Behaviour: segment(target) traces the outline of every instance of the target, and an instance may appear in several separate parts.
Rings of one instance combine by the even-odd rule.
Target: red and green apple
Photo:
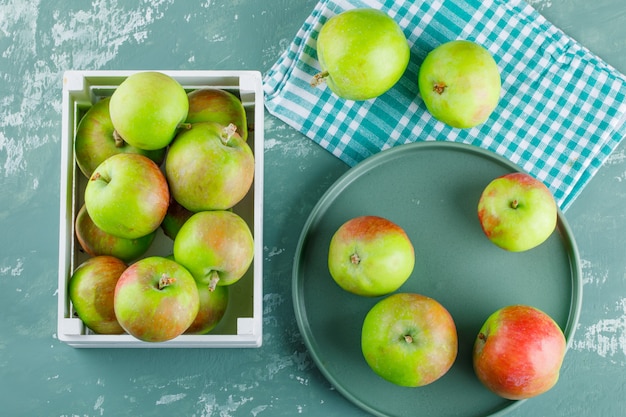
[[[162,342],[173,339],[183,333],[191,324],[197,315],[199,307],[199,297],[196,282],[188,271],[175,261],[160,256],[152,256],[140,260],[129,266],[121,275],[115,288],[114,301],[114,311],[119,322],[126,332],[140,340],[148,342]]]
[[[152,232],[145,236],[133,239],[128,239],[112,235],[97,227],[90,218],[85,205],[83,205],[77,214],[75,222],[75,233],[78,241],[82,249],[91,256],[108,255],[118,258],[127,263],[135,260],[146,253],[154,240],[156,235],[156,231]]]
[[[514,252],[519,252],[531,249],[543,243],[555,231],[557,220],[557,206],[553,196],[545,184],[529,174],[521,172],[514,172],[499,177],[490,182],[482,192],[478,205],[478,217],[482,228],[487,237],[495,244],[504,249]]]
[[[165,148],[161,149],[148,151],[137,148],[130,145],[114,134],[114,128],[110,118],[109,109],[110,97],[106,97],[92,105],[81,119],[77,127],[74,145],[76,163],[85,177],[89,178],[98,165],[111,156],[118,153],[136,153],[144,155],[153,160],[158,166],[163,162],[165,155]]]
[[[235,130],[233,125],[225,127],[215,122],[202,122],[193,124],[189,130],[181,131],[170,145],[165,162],[165,171],[172,195],[177,202],[190,211],[221,210],[231,208],[246,196],[253,182],[255,165],[254,155],[250,147]]]
[[[492,113],[498,104],[501,90],[501,80],[498,67],[491,53],[481,45],[469,40],[453,40],[438,46],[427,55],[420,67],[418,77],[418,85],[421,96],[429,112],[437,119],[455,128],[470,128],[485,122]]]
[[[378,296],[390,293],[401,287],[412,274],[415,263],[415,255],[414,248],[406,232],[397,224],[383,217],[367,215],[353,218],[342,224],[333,235],[330,242],[328,252],[328,268],[333,279],[342,289],[355,294],[365,296]]]
[[[365,318],[362,327],[361,346],[363,355],[370,368],[378,375],[388,381],[400,386],[413,387],[425,386],[437,380],[447,373],[455,361],[458,350],[458,338],[455,324],[447,309],[434,299],[420,294],[410,293],[395,293],[379,301],[370,309]]]
[[[121,260],[111,256],[96,256],[88,259],[77,267],[68,281],[68,294],[77,315],[89,329],[99,334],[123,334],[124,330],[117,320],[114,309],[114,295],[117,282],[128,266]]]
[[[224,126],[232,124],[236,125],[236,130],[245,142],[248,137],[247,115],[242,102],[236,95],[226,90],[219,88],[208,88],[198,89],[188,93],[189,105],[189,109],[186,122],[191,124],[201,122],[216,122]]]
[[[196,213],[189,218],[180,229],[174,240],[173,249],[174,259],[189,270],[198,283],[213,289],[217,286],[230,285],[240,280],[250,267],[254,256],[254,240],[248,225],[240,216],[230,211],[217,210],[219,211],[204,211]]]

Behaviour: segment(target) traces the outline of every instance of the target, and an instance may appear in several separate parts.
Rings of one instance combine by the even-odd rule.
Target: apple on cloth
[[[391,2],[376,0],[320,0],[302,26],[291,43],[264,77],[265,104],[269,112],[293,127],[351,166],[384,149],[410,142],[434,140],[461,142],[481,147],[505,157],[547,185],[561,210],[568,208],[626,134],[626,77],[556,27],[523,0],[500,1],[492,0],[457,0],[442,2],[422,0],[402,0]],[[402,77],[385,93],[373,99],[358,101],[341,98],[326,86],[310,87],[311,78],[322,69],[318,54],[318,38],[325,23],[346,10],[367,7],[384,11],[401,26],[410,48],[410,60]],[[453,40],[468,40],[482,46],[493,56],[501,76],[500,101],[485,122],[470,128],[456,128],[436,119],[428,110],[418,89],[418,73],[427,55],[440,45]]]

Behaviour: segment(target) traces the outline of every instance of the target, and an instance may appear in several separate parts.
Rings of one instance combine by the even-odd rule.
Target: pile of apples
[[[77,316],[93,331],[100,334],[129,334],[145,342],[163,342],[184,334],[206,334],[216,326],[225,314],[229,297],[228,287],[244,276],[254,258],[254,240],[248,223],[231,209],[248,194],[254,180],[255,162],[253,151],[247,143],[248,129],[245,110],[239,98],[226,90],[208,87],[187,92],[175,79],[161,72],[144,71],[131,74],[113,92],[90,107],[78,124],[74,144],[75,160],[82,174],[88,179],[84,192],[84,202],[75,219],[75,235],[81,247],[90,257],[75,269],[68,282],[68,293]],[[145,256],[160,229],[173,240],[172,253],[165,256]]]
[[[361,216],[347,221],[333,234],[328,251],[328,267],[333,280],[344,290],[362,296],[386,296],[371,309],[364,319],[362,328],[361,349],[365,360],[375,373],[396,385],[416,387],[430,384],[447,373],[455,361],[458,349],[458,340],[454,319],[438,301],[421,294],[396,292],[406,281],[414,269],[415,255],[411,241],[403,229],[387,219],[375,216]],[[491,391],[507,399],[525,399],[544,393],[557,382],[566,347],[565,335],[553,319],[533,306],[511,305],[500,309],[487,318],[475,339],[473,350],[473,363],[476,376]],[[317,54],[322,71],[314,77],[312,84],[315,88],[323,81],[339,97],[348,100],[369,100],[382,95],[397,83],[407,68],[410,53],[406,38],[398,24],[383,11],[367,8],[357,8],[335,15],[323,24],[317,39]],[[484,122],[490,117],[498,103],[501,90],[500,74],[495,60],[485,48],[470,40],[452,40],[438,46],[427,55],[420,66],[417,82],[421,98],[434,118],[454,128],[471,128]],[[553,195],[544,184],[527,173],[515,172],[495,179],[483,190],[477,209],[477,217],[486,236],[499,247],[514,252],[526,251],[543,243],[556,229],[557,209]]]

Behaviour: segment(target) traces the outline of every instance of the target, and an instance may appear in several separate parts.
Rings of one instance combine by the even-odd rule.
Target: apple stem
[[[230,140],[236,132],[237,128],[235,127],[237,126],[232,123],[231,123],[223,129],[221,137],[222,141],[224,145],[228,145],[228,144]]]
[[[410,335],[406,335],[405,334],[404,339],[407,343],[413,343],[413,337]]]
[[[358,265],[360,262],[360,258],[357,253],[353,253],[350,257],[350,260],[353,265]]]
[[[113,136],[115,144],[116,147],[119,148],[123,147],[126,143],[122,136],[121,136],[117,130],[114,130],[113,132]]]
[[[177,125],[178,130],[179,129],[181,129],[190,130],[192,128],[192,124],[190,123],[182,122]]]
[[[435,82],[433,86],[433,91],[439,94],[443,94],[447,86],[442,82]]]
[[[312,79],[310,84],[312,87],[316,87],[323,83],[325,78],[330,75],[328,71],[322,71],[322,72],[315,74]]]
[[[160,279],[158,285],[158,289],[160,290],[174,283],[176,280],[175,278],[166,276],[167,275],[163,275]]]
[[[209,291],[212,292],[215,290],[220,279],[219,275],[217,271],[211,271],[210,276],[209,285]]]
[[[514,199],[511,203],[511,208],[516,209],[518,208],[519,203],[517,199]]]

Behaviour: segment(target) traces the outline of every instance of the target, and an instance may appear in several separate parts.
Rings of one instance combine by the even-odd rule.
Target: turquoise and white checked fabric
[[[463,142],[490,150],[507,158],[548,185],[562,210],[566,210],[626,134],[626,77],[558,29],[522,0],[321,0],[304,23],[289,47],[263,78],[267,110],[352,166],[383,149],[410,142],[433,140]],[[411,59],[405,74],[395,87],[378,98],[362,102],[349,101],[338,98],[325,86],[310,87],[311,77],[321,70],[316,55],[316,38],[321,27],[328,18],[344,10],[356,7],[374,7],[388,12],[403,28],[411,47]],[[430,50],[440,44],[452,39],[470,39],[486,47],[494,56],[501,72],[502,92],[499,105],[485,124],[465,130],[451,128],[436,120],[428,113],[418,93],[417,76],[420,64]]]

